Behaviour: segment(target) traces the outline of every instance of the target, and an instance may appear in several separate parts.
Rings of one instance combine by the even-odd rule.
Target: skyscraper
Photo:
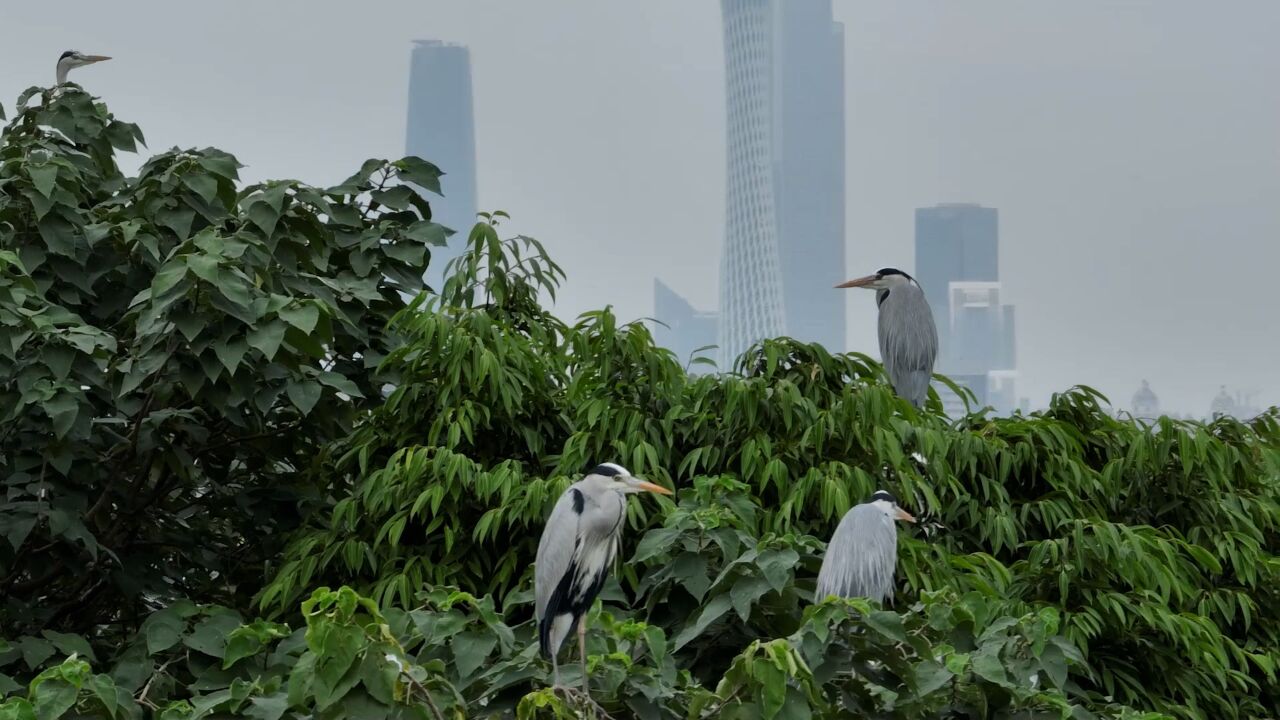
[[[958,281],[998,281],[998,217],[996,209],[983,207],[976,204],[948,203],[929,208],[920,208],[915,211],[915,238],[916,278],[924,292],[934,314],[941,346],[940,359],[945,366],[949,345],[949,284]]]
[[[430,197],[434,221],[456,232],[448,239],[448,247],[434,248],[425,281],[439,291],[446,263],[460,253],[476,219],[477,207],[475,144],[472,93],[469,53],[467,47],[435,40],[416,40],[411,56],[405,154],[419,156],[437,165],[444,173],[441,182],[442,197]]]
[[[728,369],[747,347],[761,338],[781,335],[785,325],[774,181],[774,120],[773,116],[774,8],[773,0],[722,0],[722,9],[726,74],[727,162],[726,193],[726,234],[721,263],[720,367]]]
[[[695,357],[707,357],[715,360],[713,352],[705,351],[695,354],[698,349],[717,344],[719,318],[717,313],[698,311],[685,299],[656,277],[654,284],[654,319],[660,322],[654,326],[654,339],[657,344],[674,352],[681,363],[687,365],[691,371],[711,367],[707,365],[694,366],[689,363]]]
[[[1013,305],[1002,304],[998,268],[998,215],[995,209],[972,204],[942,204],[916,210],[916,276],[930,304],[938,330],[940,349],[936,370],[973,391],[980,404],[989,404],[999,412],[1011,412],[1016,406],[1016,367]],[[939,391],[949,412],[954,413],[961,407],[958,400],[940,386]]]
[[[775,0],[773,7],[775,30],[773,109],[774,117],[773,163],[777,234],[781,263],[786,334],[801,341],[822,343],[830,352],[845,352],[847,295],[832,288],[845,279],[845,139],[844,38],[843,25],[833,21],[831,0]]]
[[[727,142],[726,235],[721,267],[721,367],[728,367],[744,349],[761,338],[785,334],[805,342],[820,342],[832,352],[844,352],[846,296],[831,290],[845,273],[843,26],[832,20],[831,0],[722,0],[727,98]]]

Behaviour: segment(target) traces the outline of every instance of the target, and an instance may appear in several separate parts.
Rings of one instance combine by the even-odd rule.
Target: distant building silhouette
[[[463,46],[434,40],[416,40],[411,57],[405,152],[436,164],[445,174],[441,179],[443,197],[429,196],[434,221],[456,231],[448,240],[448,247],[433,248],[425,281],[438,292],[446,263],[462,251],[477,214],[477,190],[472,85],[468,49]]]
[[[1147,380],[1143,380],[1141,388],[1133,395],[1131,406],[1131,415],[1135,418],[1147,420],[1153,420],[1159,418],[1161,414],[1158,396],[1151,389]]]
[[[948,303],[950,283],[962,281],[998,282],[998,215],[996,209],[963,203],[948,203],[915,210],[915,239],[916,277],[933,311],[938,328],[942,357],[946,357],[950,344]]]
[[[1211,400],[1209,419],[1213,419],[1222,416],[1232,417],[1241,420],[1248,420],[1254,418],[1262,412],[1262,408],[1254,405],[1249,394],[1237,392],[1233,395],[1227,392],[1226,386],[1220,386],[1220,392]]]
[[[725,369],[751,344],[763,338],[785,334],[804,341],[820,342],[833,352],[845,351],[845,296],[831,289],[844,277],[844,160],[843,27],[832,20],[830,0],[722,0],[726,82],[727,153],[726,202],[726,238],[721,263],[720,358]]]
[[[1010,413],[1020,406],[1016,389],[1015,313],[1014,306],[1002,303],[998,269],[998,215],[996,209],[973,204],[941,204],[934,207],[916,209],[915,230],[916,277],[930,304],[938,330],[940,349],[936,370],[973,391],[981,406],[990,405],[1000,414]],[[943,399],[947,409],[962,408],[958,398]],[[937,390],[944,396],[954,395],[943,386]]]
[[[845,148],[844,27],[833,19],[831,0],[776,0],[773,7],[775,22],[775,63],[773,166],[785,316],[785,333],[799,341],[820,343],[833,353],[846,351],[846,313],[848,295],[832,288],[845,279]]]
[[[690,364],[694,357],[717,358],[714,349],[695,353],[698,349],[717,344],[719,317],[717,313],[698,311],[685,299],[660,280],[655,278],[654,285],[654,319],[660,322],[654,325],[654,339],[657,344],[674,352],[681,363],[695,373],[710,371],[711,367],[705,364],[695,365]]]

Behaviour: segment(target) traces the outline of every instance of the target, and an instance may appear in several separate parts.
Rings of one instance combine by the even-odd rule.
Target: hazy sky
[[[1020,391],[1036,405],[1075,382],[1095,385],[1123,407],[1145,377],[1170,411],[1204,413],[1219,385],[1258,392],[1256,400],[1280,404],[1280,59],[1280,2],[1177,0],[913,0],[835,1],[846,32],[847,232],[850,277],[884,266],[913,267],[913,208],[944,202],[978,202],[1000,210],[1001,273],[1007,299],[1017,305]],[[724,218],[724,88],[719,2],[711,0],[646,0],[642,2],[465,0],[369,3],[365,8],[331,0],[194,3],[62,1],[57,4],[0,3],[0,100],[11,113],[16,95],[28,85],[52,83],[57,55],[71,48],[116,58],[72,74],[120,117],[141,124],[152,149],[215,145],[238,155],[246,180],[291,176],[319,184],[339,181],[367,157],[403,154],[408,61],[412,39],[439,38],[472,48],[480,206],[512,213],[511,230],[543,239],[570,277],[558,307],[565,317],[610,302],[624,319],[651,315],[654,273],[704,309],[716,306]],[[850,293],[850,347],[875,354],[875,306],[871,293]]]

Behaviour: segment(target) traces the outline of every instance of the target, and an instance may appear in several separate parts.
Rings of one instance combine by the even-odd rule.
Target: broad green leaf
[[[321,393],[321,386],[314,380],[290,380],[286,386],[286,393],[293,405],[304,415],[309,414],[319,400]]]
[[[40,720],[54,720],[61,717],[75,705],[78,692],[74,686],[60,678],[50,678],[40,683],[38,688],[32,692],[31,699],[36,718]]]
[[[250,698],[250,706],[243,711],[244,715],[255,720],[279,720],[290,706],[287,691],[282,690],[266,696],[257,696]]]
[[[285,324],[277,320],[270,320],[262,323],[250,330],[247,337],[248,345],[260,351],[266,360],[270,361],[274,359],[285,334],[286,329]]]
[[[50,630],[43,630],[41,635],[51,642],[57,650],[66,655],[76,654],[87,659],[92,662],[96,662],[96,655],[90,645],[82,636],[57,632]]]
[[[39,193],[46,198],[51,198],[57,180],[58,169],[56,165],[49,164],[29,165],[28,170],[34,186]]]
[[[458,634],[453,637],[450,644],[452,649],[459,677],[465,679],[470,677],[497,645],[497,638],[492,634],[486,631],[467,631]]]
[[[143,623],[140,629],[140,633],[145,639],[148,650],[152,655],[172,647],[179,642],[185,623],[182,618],[170,609],[165,609],[152,614]]]
[[[314,304],[307,302],[300,302],[293,305],[280,309],[279,314],[281,318],[303,333],[309,334],[315,329],[319,316],[319,311]]]

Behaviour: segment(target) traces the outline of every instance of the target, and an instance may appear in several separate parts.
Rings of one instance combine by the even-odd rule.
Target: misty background
[[[1280,294],[1275,277],[1280,261],[1280,4],[1273,0],[1081,2],[835,0],[835,16],[845,31],[847,275],[854,278],[884,266],[913,267],[913,209],[943,202],[974,202],[999,209],[1001,296],[1017,305],[1018,392],[1040,407],[1051,393],[1077,383],[1093,384],[1123,408],[1145,377],[1166,410],[1203,416],[1220,385],[1254,393],[1254,405],[1280,404]],[[217,146],[238,156],[246,182],[287,176],[322,185],[345,179],[366,158],[403,156],[410,41],[431,38],[467,45],[471,55],[480,208],[510,212],[506,230],[540,238],[569,275],[556,309],[563,318],[610,303],[624,320],[651,315],[655,273],[702,309],[716,309],[725,216],[724,58],[718,1],[658,0],[627,4],[577,0],[522,4],[491,0],[371,3],[363,8],[328,0],[196,5],[151,1],[108,4],[77,0],[48,5],[0,5],[0,101],[11,115],[17,94],[30,85],[52,85],[57,56],[67,48],[114,56],[111,62],[75,71],[71,79],[105,100],[117,116],[143,127],[151,154],[175,146]],[[877,355],[873,294],[847,292],[849,348]]]

